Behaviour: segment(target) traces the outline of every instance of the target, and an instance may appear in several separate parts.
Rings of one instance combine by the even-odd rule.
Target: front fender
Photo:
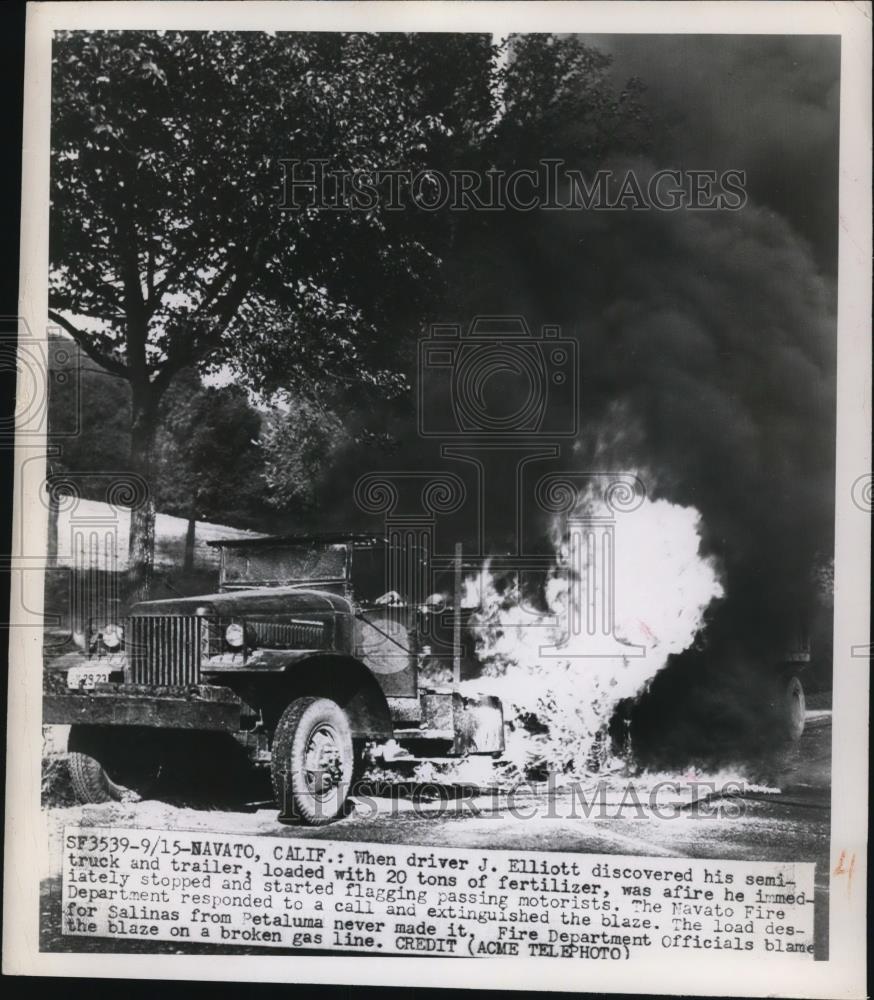
[[[373,675],[363,662],[350,655],[307,650],[258,650],[251,655],[243,668],[237,668],[237,677],[247,677],[246,689],[249,693],[257,687],[257,676],[266,674],[272,677],[270,688],[274,698],[280,695],[286,705],[293,697],[309,696],[330,698],[342,707],[347,714],[354,738],[389,739],[394,735],[391,715],[386,697]],[[262,705],[266,714],[278,714],[284,705],[273,703]],[[280,691],[276,690],[275,683],[280,683]],[[252,701],[251,693],[246,700]]]

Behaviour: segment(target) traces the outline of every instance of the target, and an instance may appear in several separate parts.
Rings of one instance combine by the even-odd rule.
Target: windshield
[[[297,544],[273,548],[262,546],[224,548],[222,564],[222,585],[279,585],[306,582],[325,582],[345,579],[346,571],[347,548],[344,544],[335,545]]]

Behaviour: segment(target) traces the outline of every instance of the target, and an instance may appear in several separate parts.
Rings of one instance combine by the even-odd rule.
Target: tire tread
[[[83,804],[99,804],[113,801],[112,786],[101,764],[93,757],[87,754],[79,752],[69,753],[68,764],[73,790],[79,802]]]
[[[309,825],[324,825],[331,822],[341,814],[344,802],[339,803],[337,811],[324,813],[311,809],[306,798],[298,794],[294,787],[293,774],[291,765],[295,739],[302,720],[306,712],[319,701],[324,701],[342,713],[343,709],[330,699],[305,696],[291,701],[281,716],[274,732],[271,767],[271,777],[274,795],[280,809],[280,818],[287,818],[287,808],[286,791],[289,784],[288,797],[292,799],[299,818]]]

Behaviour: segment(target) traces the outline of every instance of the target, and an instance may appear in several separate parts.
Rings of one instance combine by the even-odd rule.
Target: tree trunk
[[[58,563],[59,505],[58,498],[51,486],[51,474],[49,480],[48,498],[49,508],[48,516],[47,567],[57,567]]]
[[[185,543],[183,567],[183,572],[188,573],[192,572],[194,567],[195,542],[196,532],[196,507],[192,504],[188,519]]]
[[[145,497],[131,509],[127,581],[128,599],[129,604],[150,599],[153,573],[155,541],[155,508],[152,490],[152,464],[157,424],[157,399],[150,386],[138,389],[133,386],[130,465],[133,471],[144,479],[148,487]]]

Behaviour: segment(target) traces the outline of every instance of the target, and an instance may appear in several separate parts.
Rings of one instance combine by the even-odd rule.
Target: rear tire
[[[800,680],[796,675],[789,678],[784,688],[781,707],[783,727],[786,738],[793,743],[799,741],[804,731],[806,706],[804,691]]]
[[[70,754],[68,763],[73,791],[77,801],[82,804],[98,804],[113,801],[123,801],[125,789],[110,780],[99,760],[83,753],[75,752]]]
[[[351,732],[346,714],[338,704],[327,698],[301,697],[291,702],[283,713],[274,732],[271,769],[274,793],[280,808],[280,819],[301,821],[309,825],[325,825],[343,813],[353,780],[354,754]]]
[[[68,764],[72,787],[77,800],[82,804],[98,804],[114,801],[139,801],[153,789],[162,770],[162,762],[152,739],[142,739],[143,734],[127,728],[120,730],[113,727],[98,727],[75,725],[71,727],[68,743]]]

